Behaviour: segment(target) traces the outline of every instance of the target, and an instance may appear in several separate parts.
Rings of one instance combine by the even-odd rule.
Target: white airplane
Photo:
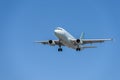
[[[84,33],[82,33],[80,38],[78,39],[74,38],[71,34],[64,29],[60,27],[57,27],[54,31],[55,34],[58,39],[59,40],[54,40],[40,41],[35,41],[38,43],[47,44],[51,46],[59,45],[57,46],[59,46],[58,51],[62,51],[61,45],[62,46],[67,46],[67,47],[75,49],[77,51],[83,50],[85,48],[96,48],[96,46],[84,46],[82,45],[96,43],[100,43],[105,41],[112,40],[111,38],[107,39],[84,39]]]

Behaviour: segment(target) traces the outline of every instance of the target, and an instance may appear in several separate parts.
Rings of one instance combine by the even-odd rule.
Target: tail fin
[[[84,32],[82,32],[80,38],[81,39],[85,38],[84,37]]]

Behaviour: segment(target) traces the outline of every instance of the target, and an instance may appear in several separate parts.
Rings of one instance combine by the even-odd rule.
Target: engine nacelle
[[[81,39],[77,39],[76,42],[78,43],[83,44],[83,41]]]
[[[77,39],[76,42],[79,43],[80,43],[80,39]]]
[[[54,46],[55,46],[55,42],[52,40],[50,40],[48,41],[49,45]]]

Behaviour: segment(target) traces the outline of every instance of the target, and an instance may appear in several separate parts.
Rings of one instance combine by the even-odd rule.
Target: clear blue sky
[[[0,60],[0,80],[120,80],[120,35],[120,0],[48,0],[2,0],[0,3]],[[99,48],[91,49],[86,49],[80,52],[76,52],[75,50],[64,47],[62,53],[57,52],[58,46],[52,47],[46,45],[46,46],[34,43],[34,41],[38,40],[42,40],[57,39],[54,35],[53,30],[58,26],[64,28],[70,32],[74,36],[79,39],[81,32],[85,32],[85,38],[111,38],[115,39],[101,44],[94,44]]]

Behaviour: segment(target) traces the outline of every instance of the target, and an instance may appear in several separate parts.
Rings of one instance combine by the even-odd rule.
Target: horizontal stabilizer
[[[81,46],[81,48],[98,48],[95,46]]]

